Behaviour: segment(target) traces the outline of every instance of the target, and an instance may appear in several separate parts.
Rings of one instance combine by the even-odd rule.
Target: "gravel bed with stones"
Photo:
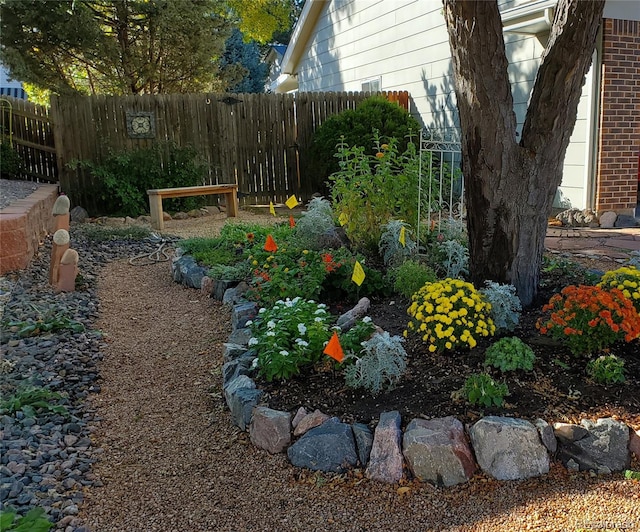
[[[39,183],[29,181],[15,180],[0,179],[0,209],[6,207],[15,200],[26,198],[39,187]]]
[[[90,394],[100,392],[97,363],[103,358],[104,339],[95,326],[99,304],[96,292],[96,280],[102,267],[112,260],[139,252],[150,252],[157,246],[150,242],[135,243],[123,241],[94,243],[71,232],[73,246],[80,254],[83,286],[81,291],[55,294],[48,283],[50,239],[41,248],[28,269],[3,278],[5,300],[3,307],[0,370],[0,397],[7,400],[27,387],[45,388],[62,396],[48,401],[50,405],[63,407],[67,412],[57,413],[47,408],[38,410],[35,415],[25,415],[24,411],[6,412],[0,418],[0,504],[3,510],[13,506],[21,516],[34,506],[43,507],[50,519],[56,523],[56,529],[68,532],[86,530],[77,518],[86,487],[102,484],[90,468],[102,450],[91,441],[98,420],[86,401]],[[22,328],[32,324],[44,329],[38,334],[29,335],[19,334]],[[44,330],[56,321],[61,325],[73,326],[50,332]]]

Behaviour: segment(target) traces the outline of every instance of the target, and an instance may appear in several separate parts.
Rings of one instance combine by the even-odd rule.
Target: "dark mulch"
[[[330,371],[308,371],[284,383],[258,382],[270,407],[279,410],[294,411],[301,405],[309,411],[316,409],[350,422],[375,423],[383,411],[398,410],[402,415],[404,425],[417,416],[430,418],[452,415],[464,422],[472,422],[484,415],[506,415],[532,420],[540,418],[550,421],[579,422],[583,418],[615,417],[635,428],[640,428],[640,341],[614,346],[610,352],[624,359],[627,375],[626,383],[606,386],[591,382],[584,373],[588,359],[574,357],[567,349],[540,335],[534,326],[542,305],[562,285],[562,280],[555,278],[556,286],[549,285],[541,292],[538,304],[522,313],[520,324],[513,333],[531,346],[537,358],[533,372],[519,372],[502,375],[498,370],[490,369],[492,376],[507,383],[510,394],[502,407],[487,408],[470,405],[463,401],[452,398],[452,394],[460,389],[468,376],[484,370],[484,351],[490,344],[489,340],[481,341],[474,350],[459,350],[439,355],[430,354],[425,345],[417,337],[409,337],[404,345],[408,355],[408,371],[395,389],[373,397],[366,390],[355,390],[345,387],[343,375]],[[375,323],[391,334],[401,335],[407,324],[407,300],[396,299],[373,301],[369,313]]]

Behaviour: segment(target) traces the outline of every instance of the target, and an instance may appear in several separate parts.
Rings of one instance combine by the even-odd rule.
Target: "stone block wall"
[[[0,276],[8,272],[26,268],[33,257],[43,237],[51,231],[53,221],[52,212],[53,206],[58,196],[58,185],[40,185],[38,189],[26,198],[15,201],[0,211]]]
[[[605,19],[603,25],[602,68],[602,77],[600,103],[600,123],[596,210],[602,212],[611,210],[621,214],[632,214],[638,200],[638,182],[640,154],[640,21]]]

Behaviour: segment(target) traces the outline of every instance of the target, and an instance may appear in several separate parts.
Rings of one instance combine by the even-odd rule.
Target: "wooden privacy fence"
[[[20,157],[23,162],[17,176],[9,176],[32,181],[42,181],[56,183],[58,179],[58,170],[52,123],[48,108],[25,100],[4,96],[0,96],[0,129],[2,142],[10,144]]]
[[[281,203],[293,194],[305,200],[322,187],[312,172],[306,172],[307,161],[305,157],[316,129],[327,117],[347,109],[352,109],[372,93],[356,92],[336,93],[318,92],[293,94],[221,94],[67,97],[53,97],[51,103],[62,190],[69,194],[73,202],[91,210],[98,208],[99,202],[95,195],[100,183],[88,170],[73,165],[74,161],[98,162],[109,154],[149,147],[161,140],[195,148],[206,164],[208,172],[202,185],[237,183],[241,204],[267,204],[271,201]],[[402,106],[408,108],[408,92],[381,93]]]

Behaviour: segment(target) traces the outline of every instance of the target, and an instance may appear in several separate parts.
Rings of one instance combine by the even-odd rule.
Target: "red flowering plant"
[[[640,337],[640,316],[629,299],[617,288],[608,289],[596,286],[577,286],[571,285],[564,288],[559,294],[555,294],[541,310],[548,315],[539,319],[536,325],[542,334],[547,334],[565,343],[574,355],[588,355],[601,352],[605,348],[619,341],[630,342]]]

